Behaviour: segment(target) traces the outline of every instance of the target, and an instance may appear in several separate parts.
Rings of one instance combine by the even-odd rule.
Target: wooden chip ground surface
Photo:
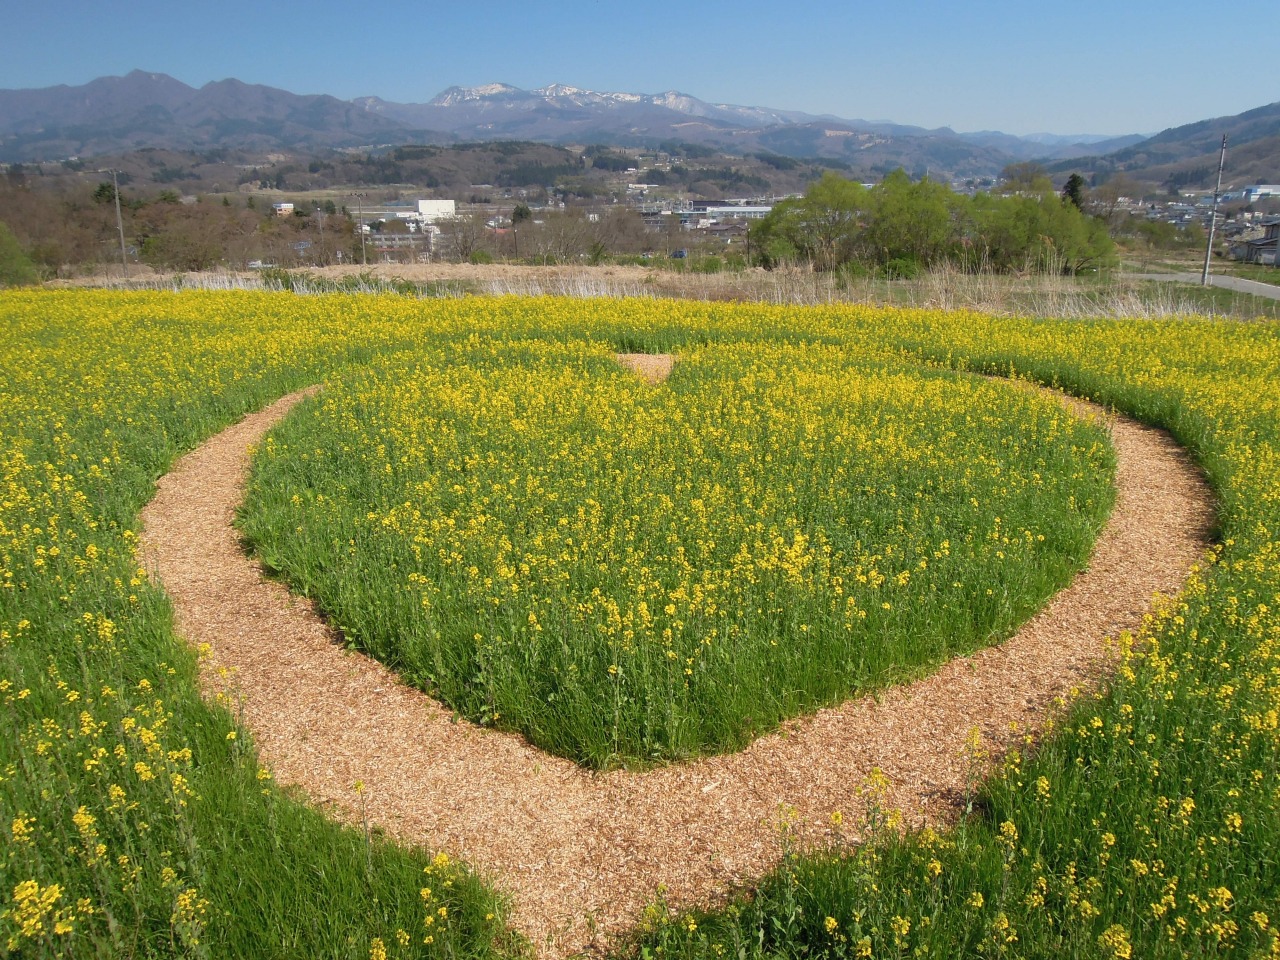
[[[1097,679],[1109,655],[1104,638],[1138,626],[1155,593],[1174,594],[1205,548],[1213,516],[1211,495],[1199,473],[1166,434],[1121,417],[1108,419],[1118,458],[1118,502],[1087,569],[1005,644],[950,662],[923,680],[788,723],[739,753],[643,772],[592,773],[531,747],[519,737],[454,721],[452,711],[403,684],[380,664],[343,648],[310,606],[264,576],[242,550],[232,517],[242,498],[251,447],[302,398],[298,393],[284,398],[218,435],[179,461],[143,514],[142,561],[173,599],[179,631],[191,644],[210,647],[202,673],[209,691],[233,694],[261,757],[281,784],[299,786],[313,802],[354,823],[363,815],[399,839],[465,859],[512,898],[514,923],[547,959],[600,948],[633,926],[661,883],[674,906],[704,904],[764,874],[781,857],[779,810],[793,807],[802,839],[825,841],[832,812],[841,811],[851,841],[864,803],[858,788],[877,767],[892,781],[886,801],[914,823],[949,819],[971,773],[964,740],[976,725],[993,758],[1043,722],[1058,698]],[[647,379],[660,379],[670,370],[671,358],[623,357]],[[1099,407],[1071,400],[1076,413],[1104,416]]]

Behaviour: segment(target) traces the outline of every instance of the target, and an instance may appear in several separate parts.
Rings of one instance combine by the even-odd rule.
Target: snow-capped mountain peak
[[[522,93],[519,88],[503,83],[490,83],[472,87],[466,87],[456,86],[448,88],[431,101],[432,106],[449,106],[464,102]]]
[[[583,95],[596,96],[590,91],[565,84],[557,83],[553,83],[545,87],[531,91],[535,94],[545,97],[554,98],[554,97]]]

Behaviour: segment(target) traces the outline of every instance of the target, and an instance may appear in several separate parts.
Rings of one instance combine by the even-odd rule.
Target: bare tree
[[[581,259],[588,255],[597,241],[597,224],[590,221],[585,213],[579,210],[567,210],[563,213],[549,214],[532,235],[532,249],[535,256],[545,262],[563,262]]]
[[[462,216],[440,221],[438,225],[441,232],[441,248],[445,255],[459,262],[470,260],[473,255],[481,251],[487,251],[489,238],[484,213],[475,213],[469,216]]]
[[[1113,225],[1119,211],[1122,199],[1138,200],[1143,196],[1144,186],[1123,172],[1117,172],[1100,185],[1094,188],[1089,195],[1089,210]]]
[[[602,215],[597,231],[599,239],[609,254],[638,254],[648,249],[652,242],[651,237],[643,219],[637,211],[631,208],[618,206],[611,208]]]

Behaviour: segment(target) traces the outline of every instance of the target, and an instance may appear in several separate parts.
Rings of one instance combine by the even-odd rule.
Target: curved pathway
[[[179,461],[143,514],[142,559],[173,599],[179,632],[192,644],[211,647],[203,674],[210,690],[235,696],[261,756],[281,784],[299,786],[312,801],[355,823],[363,815],[399,839],[463,858],[513,898],[512,921],[542,957],[558,958],[603,945],[632,926],[662,883],[673,906],[703,903],[766,872],[781,857],[779,810],[793,808],[802,840],[823,840],[833,811],[844,813],[848,839],[864,806],[859,787],[876,767],[892,782],[883,804],[900,809],[912,823],[951,817],[971,771],[964,740],[976,725],[993,757],[1038,726],[1059,697],[1097,677],[1108,652],[1103,638],[1138,626],[1155,592],[1175,593],[1205,547],[1212,519],[1211,496],[1198,471],[1165,434],[1120,417],[1109,420],[1118,460],[1118,503],[1087,567],[1009,642],[948,663],[925,679],[793,721],[738,753],[642,772],[594,773],[535,749],[518,737],[454,721],[452,711],[403,684],[380,664],[343,648],[307,603],[262,576],[256,561],[244,555],[232,520],[242,496],[251,447],[305,395],[285,397],[218,435]],[[1103,414],[1098,407],[1069,400],[1080,414]]]

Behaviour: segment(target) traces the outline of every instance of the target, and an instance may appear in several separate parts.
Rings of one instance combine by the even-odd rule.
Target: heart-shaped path
[[[1117,504],[1087,567],[1009,641],[948,663],[925,679],[798,719],[740,752],[642,772],[593,773],[531,747],[520,737],[455,721],[452,711],[402,683],[381,664],[345,649],[308,603],[268,579],[243,551],[232,519],[243,496],[251,446],[308,394],[304,391],[283,398],[216,436],[178,462],[143,513],[142,553],[145,567],[171,595],[181,636],[211,650],[201,670],[209,691],[234,695],[263,761],[281,784],[300,787],[313,802],[354,823],[364,816],[399,839],[465,859],[513,899],[512,921],[544,958],[558,958],[605,945],[634,924],[661,882],[672,906],[702,904],[767,872],[782,855],[779,810],[794,810],[800,841],[822,841],[835,810],[855,825],[864,804],[859,788],[876,767],[891,781],[884,804],[903,811],[910,824],[949,819],[972,771],[964,743],[976,726],[992,758],[1041,725],[1058,697],[1097,679],[1109,656],[1104,638],[1137,628],[1155,593],[1175,594],[1204,550],[1212,521],[1211,495],[1200,473],[1166,434],[1119,416],[1108,420],[1117,457]],[[645,377],[658,380],[670,370],[671,358],[621,358]],[[1064,399],[1077,414],[1105,416],[1100,407]]]

